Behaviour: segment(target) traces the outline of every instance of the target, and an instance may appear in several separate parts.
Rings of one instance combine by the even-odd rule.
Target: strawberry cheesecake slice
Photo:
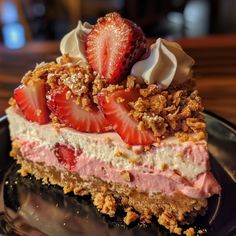
[[[94,204],[100,212],[114,217],[118,206],[122,207],[126,213],[124,221],[127,225],[139,219],[142,223],[151,223],[152,217],[156,217],[158,222],[177,235],[182,233],[181,225],[191,223],[197,215],[205,212],[208,198],[220,192],[220,187],[210,170],[207,143],[206,125],[201,114],[203,108],[192,77],[193,59],[186,54],[178,44],[159,39],[149,47],[142,31],[137,25],[115,13],[111,13],[99,19],[94,26],[79,22],[77,27],[63,38],[60,48],[63,55],[54,62],[41,63],[23,77],[21,85],[15,89],[11,105],[6,111],[8,118],[12,144],[11,154],[21,166],[19,171],[23,176],[30,174],[48,184],[55,184],[61,186],[65,193],[72,192],[77,195],[91,195]]]

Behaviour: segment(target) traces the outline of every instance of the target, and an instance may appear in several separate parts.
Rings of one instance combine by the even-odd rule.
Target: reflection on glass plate
[[[126,236],[137,235],[151,236],[152,235],[169,235],[168,231],[157,224],[155,218],[151,225],[146,226],[138,224],[134,224],[128,227],[124,225],[122,221],[123,215],[122,211],[118,211],[115,218],[111,218],[107,217],[99,213],[90,201],[89,197],[77,197],[70,194],[64,195],[61,187],[43,185],[32,177],[22,177],[17,174],[17,169],[19,168],[9,156],[10,144],[6,118],[0,119],[0,185],[0,233],[7,235],[59,235],[106,235],[115,236],[122,235]],[[208,114],[205,114],[209,136],[209,150],[211,157],[212,170],[222,186],[222,192],[220,196],[214,196],[209,199],[209,206],[206,215],[198,217],[192,226],[207,232],[207,235],[221,236],[230,235],[236,235],[236,177],[236,130],[230,125]]]

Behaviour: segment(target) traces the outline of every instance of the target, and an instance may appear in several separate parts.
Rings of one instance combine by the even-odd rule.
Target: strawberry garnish
[[[48,107],[58,119],[60,123],[64,124],[67,126],[83,132],[94,132],[99,133],[107,131],[108,127],[107,122],[102,112],[94,105],[91,106],[89,111],[83,109],[78,103],[77,104],[73,95],[67,97],[67,92],[70,91],[68,88],[63,88],[59,87],[51,91],[47,97],[48,101]]]
[[[138,128],[138,121],[133,118],[129,113],[130,109],[129,102],[136,101],[140,95],[138,89],[121,89],[109,94],[110,93],[106,93],[100,94],[98,96],[99,103],[105,116],[107,120],[113,127],[113,128],[127,144],[134,145],[147,145],[152,144],[155,140],[152,132],[148,130],[144,130],[140,131]]]
[[[72,170],[76,163],[75,158],[75,151],[73,147],[65,145],[66,144],[61,144],[57,143],[54,148],[54,153],[60,163],[64,165],[68,170]],[[79,154],[78,152],[77,155]]]
[[[147,45],[145,37],[141,29],[134,23],[126,19],[121,18],[121,16],[117,13],[111,13],[99,19],[97,23],[89,34],[87,38],[86,45],[86,53],[88,62],[94,71],[98,72],[103,77],[108,80],[108,82],[113,84],[118,82],[125,78],[125,77],[129,72],[133,64],[138,61],[141,57],[147,50]]]
[[[49,111],[46,104],[46,94],[45,81],[43,80],[37,80],[39,81],[34,81],[33,83],[26,85],[21,85],[14,90],[14,97],[18,106],[27,120],[39,123],[40,124],[45,124],[49,122]]]

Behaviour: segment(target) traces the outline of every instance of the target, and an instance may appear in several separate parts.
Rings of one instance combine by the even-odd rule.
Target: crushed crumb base
[[[172,232],[180,235],[182,232],[180,225],[191,223],[198,214],[203,214],[207,206],[207,199],[193,199],[179,193],[169,196],[158,193],[152,195],[132,189],[126,186],[114,183],[108,183],[98,178],[92,177],[82,178],[77,174],[66,171],[62,172],[57,170],[53,167],[45,166],[41,163],[34,163],[23,158],[22,157],[19,151],[19,146],[14,145],[11,154],[21,166],[19,173],[23,176],[30,174],[34,175],[37,180],[41,180],[45,184],[49,184],[58,185],[62,187],[65,193],[73,192],[76,195],[84,196],[85,195],[91,195],[94,204],[101,213],[109,215],[111,217],[115,216],[116,210],[118,206],[122,207],[126,213],[123,221],[128,225],[137,220],[138,220],[142,223],[150,223],[153,216],[157,217],[159,223]],[[186,235],[190,236],[195,234],[189,234],[193,231],[189,229],[185,231]]]
[[[130,225],[131,223],[136,221],[139,217],[139,213],[138,215],[137,213],[133,211],[131,207],[127,207],[129,208],[125,209],[126,215],[124,218],[124,222],[126,225]]]
[[[116,208],[116,202],[114,197],[110,194],[101,193],[97,193],[92,195],[93,201],[93,203],[101,213],[109,215],[110,217],[114,217],[115,216]]]
[[[158,221],[158,223],[165,226],[166,228],[170,230],[170,232],[176,233],[177,235],[181,235],[182,231],[182,230],[179,226],[178,228],[178,223],[173,215],[168,212],[164,212],[159,216]]]
[[[191,227],[189,228],[183,232],[186,236],[194,236],[195,234],[195,232],[194,228]]]

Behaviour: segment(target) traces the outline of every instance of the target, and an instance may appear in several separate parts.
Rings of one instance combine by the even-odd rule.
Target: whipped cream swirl
[[[174,42],[172,42],[159,38],[155,43],[151,45],[150,50],[151,48],[149,57],[143,60],[136,62],[133,66],[131,70],[131,74],[139,78],[139,82],[143,82],[143,81],[147,84],[155,84],[159,85],[163,90],[169,87],[171,83],[179,84],[184,82],[192,77],[192,67],[194,63],[193,59],[185,53],[180,45]]]
[[[89,34],[92,28],[92,24],[91,26],[88,22],[81,23],[83,22],[79,21],[77,27],[73,30],[64,36],[60,44],[60,50],[62,54],[69,54],[69,55],[75,62],[79,61],[85,63],[87,63],[87,61],[85,53],[85,43],[87,35]]]

